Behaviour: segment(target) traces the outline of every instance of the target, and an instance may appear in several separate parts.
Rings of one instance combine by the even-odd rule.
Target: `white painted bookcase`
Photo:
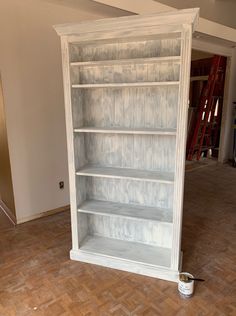
[[[181,236],[185,151],[192,34],[198,19],[198,9],[189,9],[167,13],[116,18],[54,26],[61,38],[67,132],[70,188],[72,230],[72,249],[70,253],[71,259],[105,266],[169,280],[176,281],[181,263]]]

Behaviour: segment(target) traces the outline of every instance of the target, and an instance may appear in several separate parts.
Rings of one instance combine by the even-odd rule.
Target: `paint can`
[[[194,280],[191,280],[181,281],[179,277],[178,286],[178,290],[181,296],[185,298],[189,298],[192,297],[194,290]],[[186,272],[183,272],[179,274],[182,275],[186,275],[188,277],[193,278],[193,274],[192,276],[191,274]]]

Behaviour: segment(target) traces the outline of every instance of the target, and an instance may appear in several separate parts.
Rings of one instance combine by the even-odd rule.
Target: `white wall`
[[[93,5],[88,1],[77,1],[77,7],[75,8],[38,0],[9,0],[0,2],[0,70],[2,77],[3,89],[6,111],[6,117],[13,182],[17,221],[21,222],[36,217],[42,212],[60,207],[69,204],[67,161],[62,79],[60,48],[59,38],[51,26],[55,24],[80,21],[88,19],[97,19],[103,17],[125,15],[122,11],[97,4]],[[65,181],[65,190],[60,190],[57,183],[61,180]]]

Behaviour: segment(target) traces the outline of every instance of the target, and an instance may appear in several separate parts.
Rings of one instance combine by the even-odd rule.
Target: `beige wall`
[[[96,19],[104,17],[124,15],[125,13],[117,9],[107,8],[98,4],[91,6],[89,1],[77,1],[77,8],[71,8],[40,0],[9,0],[0,2],[0,71],[2,75],[2,79],[5,102],[9,144],[17,220],[21,222],[33,218],[42,212],[60,207],[69,204],[67,159],[66,152],[66,138],[64,114],[61,60],[59,39],[52,27],[55,24],[80,21],[88,19]],[[61,180],[65,181],[65,190],[60,190],[57,183]]]
[[[202,59],[209,58],[213,56],[213,54],[209,54],[209,53],[196,50],[192,49],[191,59],[192,61]]]
[[[222,127],[224,124],[224,128],[221,134],[220,145],[220,149],[221,147],[219,159],[222,162],[227,162],[228,158],[232,159],[233,157],[233,110],[234,106],[233,104],[236,100],[236,49],[235,47],[232,57],[227,59],[227,69],[226,76],[225,89],[224,104],[228,104],[228,107],[223,106],[222,121]]]
[[[5,117],[4,102],[1,81],[1,76],[0,78],[0,198],[13,214],[14,216],[15,214],[15,209],[13,189],[11,173],[10,160],[8,147],[8,143],[6,126]]]

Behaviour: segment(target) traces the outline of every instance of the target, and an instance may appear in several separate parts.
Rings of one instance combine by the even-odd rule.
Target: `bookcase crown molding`
[[[167,12],[157,13],[142,15],[134,15],[116,18],[110,18],[102,19],[91,21],[85,21],[78,23],[72,23],[56,25],[55,24],[54,28],[59,36],[67,36],[76,35],[79,39],[82,35],[93,32],[111,32],[119,30],[125,30],[129,31],[129,29],[138,28],[152,27],[154,28],[160,26],[165,29],[167,25],[180,26],[184,24],[192,24],[192,30],[195,31],[198,22],[199,16],[199,8],[191,8],[182,10]]]

